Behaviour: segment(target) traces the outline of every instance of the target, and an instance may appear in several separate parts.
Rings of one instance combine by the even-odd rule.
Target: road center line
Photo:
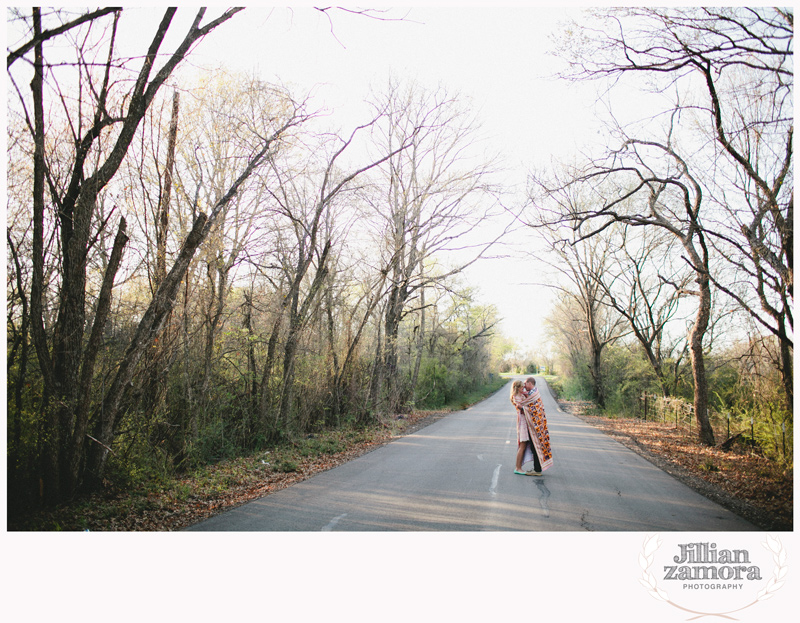
[[[332,520],[324,527],[323,527],[321,531],[331,531],[338,523],[342,519],[348,515],[345,513],[340,515]]]
[[[489,491],[491,495],[496,495],[496,490],[502,465],[498,465],[495,469],[493,474],[492,483]]]

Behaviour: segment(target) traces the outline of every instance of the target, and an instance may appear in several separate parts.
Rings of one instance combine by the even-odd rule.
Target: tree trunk
[[[417,349],[413,371],[410,385],[416,399],[416,390],[424,347],[425,327],[426,317],[425,294],[425,288],[422,286],[420,294],[420,323],[417,330],[416,348]]]
[[[33,8],[34,33],[38,42],[35,47],[34,77],[31,83],[34,113],[33,206],[32,275],[30,305],[32,338],[44,380],[44,404],[48,402],[47,396],[52,393],[52,361],[44,327],[42,302],[44,289],[44,224],[45,140],[43,94],[43,59],[41,39],[41,8]]]
[[[167,159],[165,164],[164,185],[163,192],[160,197],[156,230],[156,265],[154,279],[154,291],[166,276],[166,248],[173,173],[177,135],[179,104],[179,91],[175,90],[173,98],[173,104],[168,139]]]
[[[201,387],[202,412],[206,415],[208,408],[208,394],[213,363],[213,352],[225,305],[228,287],[227,283],[229,268],[227,264],[217,264],[216,270],[212,264],[208,264],[208,275],[210,286],[209,303],[206,315],[206,335],[203,360],[203,375]]]
[[[372,292],[365,307],[365,311],[354,334],[349,340],[348,350],[341,367],[340,382],[344,383],[345,379],[349,378],[350,369],[354,360],[363,333],[375,311],[382,297],[382,293],[387,273],[383,272],[381,277],[377,284],[372,287]],[[379,360],[381,349],[380,319],[383,315],[379,312],[377,315],[378,336],[377,337],[378,345],[375,363],[376,366],[381,365]],[[373,397],[372,379],[367,397],[368,402],[374,405],[377,398],[377,390]],[[343,386],[340,391],[340,395],[344,393]],[[374,373],[371,378],[375,379],[376,375]]]
[[[405,288],[395,285],[391,289],[385,316],[384,341],[384,352],[383,373],[386,385],[387,395],[386,409],[388,413],[395,413],[399,408],[398,383],[398,341],[402,310],[405,302]]]
[[[331,247],[331,241],[327,240],[319,257],[316,273],[307,293],[301,304],[300,299],[300,289],[302,280],[306,273],[311,261],[301,262],[302,266],[297,272],[290,297],[289,316],[289,329],[284,350],[284,366],[280,408],[278,416],[278,422],[289,423],[295,378],[295,364],[297,351],[299,344],[300,331],[308,319],[312,306],[316,301],[328,274],[327,260]]]
[[[42,302],[44,289],[44,220],[45,140],[43,94],[43,52],[41,40],[41,8],[33,7],[34,34],[37,41],[34,50],[34,75],[31,85],[33,98],[34,118],[33,220],[31,306],[31,328],[34,344],[43,378],[42,406],[45,417],[41,451],[41,473],[40,490],[46,503],[57,502],[59,493],[58,427],[56,411],[51,402],[55,392],[52,361],[44,327]]]
[[[251,418],[258,413],[258,405],[257,392],[258,388],[257,373],[254,341],[255,337],[252,326],[253,292],[251,288],[251,292],[244,292],[245,304],[245,309],[243,325],[247,333],[247,353],[248,373],[246,379],[246,390],[249,405],[247,426],[248,438],[252,432],[252,422]]]
[[[175,90],[173,97],[173,102],[168,139],[163,189],[160,195],[157,213],[155,217],[156,235],[156,260],[152,278],[152,289],[154,293],[166,277],[167,236],[169,227],[169,214],[177,135],[179,104],[179,91]],[[166,391],[165,368],[169,368],[164,363],[166,338],[158,341],[146,354],[144,390],[142,407],[146,413],[156,413],[163,400]]]
[[[121,262],[124,248],[128,241],[125,218],[121,220],[112,249],[98,299],[94,322],[87,345],[81,371],[78,403],[75,416],[76,420],[68,455],[69,468],[66,474],[65,492],[73,492],[80,483],[80,468],[84,455],[85,439],[89,423],[89,413],[91,401],[91,386],[94,375],[95,365],[111,306],[113,283]]]
[[[79,396],[81,360],[84,350],[86,274],[87,263],[86,254],[89,236],[90,217],[94,207],[95,193],[84,186],[71,212],[62,215],[61,232],[63,255],[61,292],[53,342],[53,372],[54,400],[47,408],[50,412],[48,433],[50,444],[48,455],[48,468],[57,470],[57,474],[51,474],[48,479],[52,485],[45,501],[50,503],[62,500],[71,495],[71,463],[69,450],[75,428]]]
[[[597,404],[601,409],[605,409],[606,401],[601,367],[602,363],[602,351],[604,347],[604,343],[598,338],[595,314],[594,303],[587,301],[586,304],[587,324],[589,335],[591,358],[589,367],[593,385],[593,390]]]
[[[699,285],[699,303],[694,325],[689,333],[689,348],[691,356],[694,385],[694,401],[695,417],[698,425],[700,441],[706,445],[713,446],[715,442],[713,430],[710,424],[708,412],[708,387],[704,360],[703,339],[710,320],[711,298],[709,280],[707,276],[699,274],[697,281]]]
[[[194,395],[192,381],[192,375],[190,341],[189,287],[189,275],[187,274],[184,284],[184,298],[182,324],[183,336],[183,353],[184,357],[183,372],[185,410],[182,420],[182,430],[184,437],[184,449],[186,448],[186,444],[185,440],[187,436],[194,442],[198,441],[199,433],[196,424],[196,411],[194,405]]]
[[[273,367],[276,357],[278,340],[283,322],[285,310],[281,307],[275,320],[268,343],[267,354],[261,381],[260,388],[259,416],[262,432],[269,438],[273,437],[276,431],[273,428],[270,422],[270,404],[271,398],[270,385]]]
[[[382,322],[378,321],[376,324],[377,337],[376,335],[376,346],[374,359],[373,372],[371,378],[369,396],[369,406],[374,411],[378,411],[380,407],[380,391],[383,384],[383,359]],[[364,412],[366,413],[369,411],[369,408]]]
[[[783,336],[780,340],[781,366],[780,370],[782,378],[786,402],[785,408],[788,412],[792,412],[793,408],[793,358],[792,349],[790,345],[790,341],[786,335],[785,318],[780,321],[780,331]]]
[[[283,377],[281,389],[281,398],[280,405],[275,424],[275,429],[279,431],[282,425],[289,427],[290,421],[292,401],[294,395],[295,365],[299,334],[298,327],[292,327],[290,321],[290,326],[284,350],[283,373]]]
[[[331,409],[338,425],[342,406],[341,383],[341,372],[342,372],[336,347],[336,342],[335,323],[333,311],[333,300],[332,291],[329,287],[326,291],[325,302],[325,310],[327,325],[328,346],[331,358],[332,378],[330,382],[331,390],[333,395]]]

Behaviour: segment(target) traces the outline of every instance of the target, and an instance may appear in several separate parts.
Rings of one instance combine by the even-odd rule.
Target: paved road
[[[476,406],[450,416],[339,467],[190,527],[192,531],[710,531],[758,530],[755,526],[697,493],[609,437],[558,408],[542,378],[537,381],[545,403],[555,463],[541,478],[513,474],[516,448],[515,414],[508,398],[510,385]]]

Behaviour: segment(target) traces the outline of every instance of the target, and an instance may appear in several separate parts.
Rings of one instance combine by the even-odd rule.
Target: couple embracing
[[[549,468],[553,461],[543,402],[539,394],[534,377],[528,377],[524,383],[519,380],[513,382],[511,392],[511,402],[515,405],[517,413],[517,430],[518,448],[516,460],[515,474],[535,476],[541,476],[543,471]],[[522,471],[522,465],[532,460],[535,468],[531,471]]]

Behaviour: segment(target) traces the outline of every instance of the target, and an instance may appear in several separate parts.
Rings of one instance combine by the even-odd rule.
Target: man
[[[526,379],[524,384],[525,390],[529,397],[533,392],[536,386],[536,382],[535,377],[531,376]]]

